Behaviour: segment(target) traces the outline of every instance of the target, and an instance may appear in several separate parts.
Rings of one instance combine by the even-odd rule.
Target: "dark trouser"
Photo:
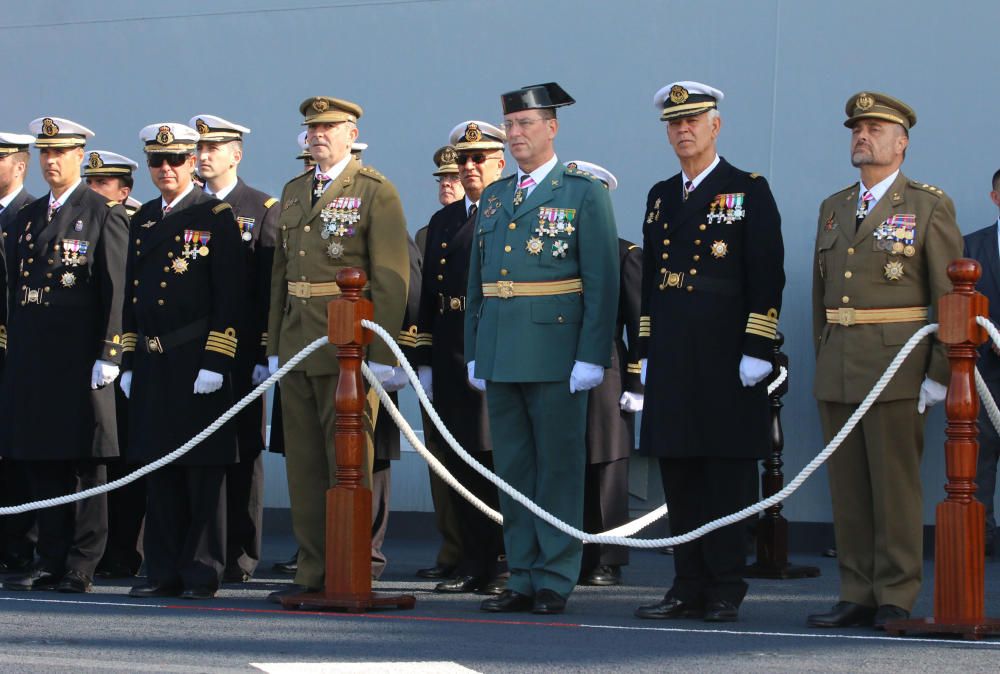
[[[37,549],[40,567],[58,576],[72,569],[91,578],[104,551],[107,539],[107,495],[103,494],[68,504],[37,511],[38,536]],[[25,463],[30,476],[33,500],[47,499],[74,493],[105,484],[107,473],[106,466],[93,460],[55,460],[51,461],[30,461]]]
[[[373,578],[379,578],[384,570],[387,563],[387,559],[382,551],[382,547],[386,534],[389,512],[389,503],[391,491],[391,462],[387,459],[375,459],[373,463],[372,484],[372,541],[371,545],[372,573]]]
[[[148,580],[152,584],[179,584],[188,589],[217,590],[225,565],[225,548],[226,534],[225,507],[226,466],[186,466],[168,465],[147,476],[147,513],[144,539]]]
[[[751,486],[755,484],[757,461],[752,459],[696,457],[692,458],[659,458],[660,472],[669,512],[671,534],[676,536],[689,532],[710,521],[739,510],[752,503],[754,496]],[[713,531],[693,541],[674,547],[675,579],[667,595],[694,604],[727,601],[739,606],[748,588],[741,575],[745,562],[745,525],[741,522]]]
[[[979,438],[979,450],[976,477],[977,490],[976,499],[985,505],[985,542],[987,547],[996,546],[997,542],[995,535],[996,525],[994,510],[994,497],[996,486],[998,463],[1000,456],[1000,438],[986,412],[985,407],[981,406],[978,421],[980,431]]]
[[[453,491],[451,496],[460,536],[463,555],[456,570],[456,575],[464,575],[482,578],[492,578],[507,571],[504,552],[503,529],[462,496]],[[498,490],[496,486],[476,471],[451,450],[445,454],[444,463],[450,473],[466,488],[494,510],[500,509]],[[489,470],[494,470],[492,452],[476,452],[472,455]]]
[[[100,564],[101,568],[123,566],[134,574],[138,572],[143,559],[141,534],[146,508],[146,478],[143,477],[123,487],[117,488],[107,494],[108,506],[108,535],[106,548]],[[134,471],[138,466],[128,464],[123,461],[115,461],[107,466],[108,480],[114,481]]]
[[[628,467],[628,457],[604,463],[587,464],[585,471],[584,502],[584,530],[590,533],[601,533],[629,522]],[[600,565],[619,566],[628,565],[628,548],[624,546],[599,544],[585,544],[583,550],[582,569],[585,574]]]
[[[257,453],[255,457],[242,457],[239,463],[226,466],[226,514],[227,550],[226,559],[228,567],[234,570],[239,569],[249,575],[253,574],[260,560],[261,555],[264,477],[262,453]]]
[[[446,483],[428,468],[432,501],[434,509],[436,527],[442,538],[435,564],[442,567],[457,567],[462,557],[462,547],[458,524],[454,506],[454,499],[458,498]],[[424,444],[434,457],[443,462],[445,455],[451,449],[443,447],[444,443],[426,412],[421,408],[421,414],[423,422]]]
[[[35,525],[37,512],[28,512],[23,514],[0,517],[0,561],[22,562],[33,560],[37,533]],[[7,507],[21,505],[32,500],[30,476],[25,462],[4,458],[0,463],[0,506]]]
[[[489,381],[487,395],[494,463],[499,475],[534,503],[569,525],[581,528],[583,516],[583,481],[586,452],[584,441],[588,395],[584,393],[570,394],[568,381],[528,383],[500,383]],[[500,495],[500,505],[504,520],[504,542],[511,576],[508,589],[530,596],[543,589],[549,589],[565,597],[569,596],[579,578],[582,550],[582,543],[542,520],[505,494]]]

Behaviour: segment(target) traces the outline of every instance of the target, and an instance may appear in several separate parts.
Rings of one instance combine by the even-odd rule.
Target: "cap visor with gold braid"
[[[323,96],[309,97],[299,105],[299,109],[304,118],[303,125],[322,123],[355,122],[363,115],[363,109],[359,105],[346,100]]]
[[[32,121],[29,125],[30,132],[36,136],[35,145],[40,148],[58,148],[81,147],[85,145],[88,138],[92,138],[94,134],[91,130],[70,120],[56,117],[44,117]]]
[[[902,125],[905,129],[909,129],[915,126],[917,120],[915,111],[907,104],[891,96],[877,92],[859,92],[848,99],[845,108],[848,118],[843,124],[850,129],[859,119],[878,119]]]

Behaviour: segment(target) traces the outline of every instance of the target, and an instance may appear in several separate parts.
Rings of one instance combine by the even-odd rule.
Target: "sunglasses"
[[[459,166],[463,166],[470,160],[479,166],[492,157],[487,157],[484,153],[468,154],[463,154],[457,155],[456,164]]]
[[[190,155],[186,154],[168,153],[150,153],[147,158],[147,163],[150,168],[158,168],[165,162],[171,167],[176,168],[182,166],[187,160]]]

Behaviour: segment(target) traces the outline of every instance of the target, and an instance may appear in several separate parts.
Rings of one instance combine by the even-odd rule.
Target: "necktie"
[[[323,173],[318,175],[314,176],[312,196],[312,204],[314,205],[322,196],[325,190],[326,185],[331,179]]]
[[[49,206],[47,218],[47,222],[51,222],[53,218],[58,211],[61,205],[58,201],[53,201]]]
[[[683,201],[687,200],[689,196],[691,191],[693,191],[693,181],[687,180],[684,184],[682,197]]]
[[[476,204],[472,204],[468,212],[468,220],[474,220],[478,212],[478,208]]]
[[[536,184],[534,180],[529,174],[525,174],[519,184],[514,196],[513,203],[515,207],[520,205],[523,201],[529,189]]]
[[[872,203],[874,201],[874,197],[868,189],[863,195],[856,214],[856,228],[859,228],[869,211]]]
[[[171,212],[172,208],[172,206],[168,205],[162,209],[163,213],[164,216]]]

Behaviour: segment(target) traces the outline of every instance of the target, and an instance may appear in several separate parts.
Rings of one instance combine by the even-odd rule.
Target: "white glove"
[[[773,366],[770,362],[751,356],[744,354],[741,359],[739,367],[739,373],[740,379],[744,387],[752,387],[764,380],[773,371]]]
[[[923,414],[927,408],[945,400],[947,393],[947,387],[925,376],[925,378],[920,389],[917,408],[919,413]]]
[[[647,359],[644,358],[640,360],[641,369],[640,374],[640,382],[644,387],[646,383],[647,373]]]
[[[395,368],[391,366],[371,361],[369,361],[368,365],[378,381],[383,383],[393,376]]]
[[[111,362],[100,360],[96,360],[92,368],[91,383],[91,388],[94,390],[101,388],[114,381],[117,377],[119,373],[119,367]]]
[[[409,379],[403,367],[393,368],[393,374],[383,382],[383,388],[388,392],[396,392],[406,387],[409,382]]]
[[[600,384],[604,376],[604,368],[601,366],[580,361],[576,361],[571,373],[569,385],[570,392],[573,393],[590,390]]]
[[[270,367],[258,364],[254,366],[251,379],[253,386],[258,386],[270,376]]]
[[[433,400],[432,375],[432,368],[429,366],[418,366],[418,378],[422,387],[424,390],[429,400]]]
[[[207,394],[214,393],[223,387],[224,375],[205,369],[200,369],[194,385],[193,392],[196,394]]]
[[[273,375],[280,368],[278,356],[267,356],[267,367],[269,375],[267,376]]]
[[[474,360],[467,363],[467,373],[469,384],[475,389],[481,392],[485,392],[486,388],[486,384],[485,380],[474,377],[475,369],[475,362]]]
[[[627,413],[633,413],[642,411],[643,407],[644,397],[643,393],[634,393],[626,391],[622,395],[619,401],[619,405],[621,410]]]
[[[119,385],[124,394],[127,400],[130,396],[130,394],[132,379],[132,371],[126,371],[121,374]]]

